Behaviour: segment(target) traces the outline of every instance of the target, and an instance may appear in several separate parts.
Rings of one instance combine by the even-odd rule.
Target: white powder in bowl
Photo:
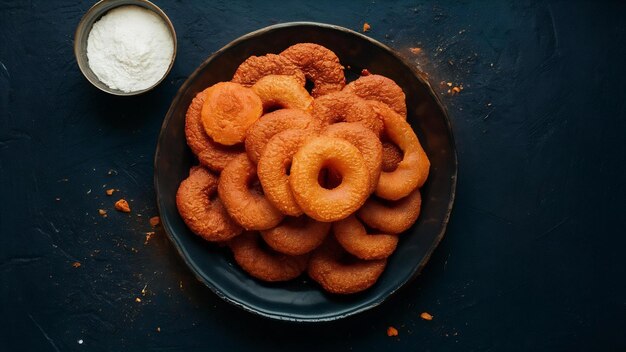
[[[87,44],[87,55],[90,68],[98,78],[110,88],[128,92],[138,91],[149,88],[155,84],[166,74],[173,55],[174,43],[172,36],[165,22],[155,13],[139,6],[129,5],[119,7],[109,11],[94,24],[89,34]]]

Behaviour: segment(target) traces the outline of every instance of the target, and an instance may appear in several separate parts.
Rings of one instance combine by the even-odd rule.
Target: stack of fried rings
[[[419,216],[421,204],[420,188],[428,177],[430,163],[415,133],[406,121],[406,105],[404,92],[392,79],[378,75],[363,76],[346,86],[343,68],[334,52],[317,44],[303,43],[291,46],[281,53],[250,57],[239,66],[231,82],[220,82],[197,94],[187,109],[185,129],[187,143],[200,162],[180,185],[176,197],[179,213],[191,231],[208,241],[225,244],[232,250],[236,262],[250,275],[264,281],[290,281],[305,272],[325,290],[331,293],[348,294],[362,291],[374,285],[385,268],[388,258],[398,246],[398,235],[411,227]],[[314,85],[310,92],[304,87],[308,81]]]

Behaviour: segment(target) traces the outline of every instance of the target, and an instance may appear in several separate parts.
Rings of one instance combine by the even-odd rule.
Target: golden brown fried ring
[[[333,232],[337,240],[344,249],[351,254],[361,259],[367,260],[380,259],[386,258],[391,255],[396,248],[398,241],[398,236],[393,234],[368,234],[366,229],[353,214],[347,218],[337,222],[333,223]]]
[[[383,152],[382,145],[378,137],[369,129],[360,123],[338,123],[328,126],[322,133],[322,135],[344,139],[357,147],[362,154],[370,174],[370,187],[369,192],[372,193],[376,188],[381,171]]]
[[[382,144],[383,151],[382,166],[382,171],[387,172],[391,172],[397,169],[398,165],[402,161],[403,157],[403,153],[396,145],[391,142],[387,141],[383,141]]]
[[[315,99],[312,106],[312,113],[313,117],[319,120],[323,127],[340,122],[360,122],[373,131],[379,137],[383,128],[383,123],[381,118],[370,106],[365,100],[353,94],[344,92],[331,93]]]
[[[218,183],[218,178],[202,167],[197,166],[191,168],[188,178],[182,181],[177,191],[176,198],[177,207],[180,214],[187,226],[195,233],[208,241],[224,241],[232,238],[238,235],[242,232],[242,228],[230,217],[219,198],[215,197]]]
[[[318,247],[324,240],[330,231],[331,223],[320,222],[304,215],[300,217],[289,217],[276,227],[269,230],[261,231],[261,235],[266,243],[275,250],[282,253],[290,255],[300,255],[308,253]]]
[[[200,163],[205,166],[214,171],[220,172],[234,157],[244,152],[243,145],[239,144],[231,146],[224,146],[213,141],[206,133],[202,124],[201,117],[201,112],[202,108],[208,88],[195,96],[187,110],[185,124],[185,131],[187,143],[193,153],[197,156]]]
[[[328,237],[328,239],[317,249],[312,253],[307,270],[310,277],[317,282],[327,291],[331,293],[342,294],[350,294],[366,290],[374,285],[384,270],[387,262],[386,259],[372,260],[361,260],[353,257],[343,250],[333,237]]]
[[[358,149],[344,139],[322,136],[311,139],[299,149],[293,158],[289,180],[295,199],[305,214],[319,221],[328,222],[336,221],[345,218],[361,207],[369,193],[369,173],[362,155]],[[342,176],[342,181],[340,185],[332,189],[323,188],[318,182],[320,171],[326,167],[332,169]]]
[[[402,88],[397,85],[396,82],[384,76],[373,74],[372,75],[362,76],[356,80],[348,84],[343,90],[343,91],[352,93],[364,99],[378,101],[386,104],[401,116],[406,119],[407,112],[406,103],[406,98]]]
[[[316,98],[332,92],[339,91],[345,86],[345,79],[343,67],[335,53],[328,49],[320,45],[311,43],[300,43],[291,46],[279,54],[287,58],[304,72],[305,77],[313,83],[313,87],[311,95]]]
[[[253,184],[257,179],[256,167],[251,163],[246,154],[242,154],[234,159],[225,167],[220,176],[218,188],[218,193],[231,217],[247,230],[264,230],[269,229],[277,225],[283,218],[283,214],[272,205],[259,190],[251,189]]]
[[[394,171],[390,172],[382,172],[375,192],[379,197],[390,200],[397,200],[407,196],[415,189],[422,186],[426,180],[429,174],[430,162],[415,133],[407,121],[390,108],[383,104],[372,105],[384,119],[384,134],[403,151],[403,158]]]
[[[230,241],[229,245],[234,255],[236,262],[240,265],[242,269],[255,278],[268,282],[287,281],[295,278],[305,271],[307,267],[308,255],[298,256],[290,256],[273,251],[269,248],[265,248],[259,236],[258,232],[246,232]]]
[[[358,212],[359,218],[370,227],[387,233],[398,234],[403,232],[410,228],[415,222],[420,214],[421,204],[421,195],[419,189],[416,189],[406,197],[396,201],[387,201],[373,197],[369,198],[363,206]]]
[[[263,109],[261,99],[256,95],[252,89],[244,87],[239,84],[230,82],[221,82],[212,86],[206,91],[206,95],[201,114],[203,125],[206,133],[216,142],[225,145],[233,145],[244,141],[246,130],[263,114]]]
[[[289,181],[289,174],[293,156],[308,139],[313,136],[313,132],[309,130],[298,130],[294,129],[281,132],[270,139],[261,155],[257,168],[258,177],[260,181],[267,199],[279,210],[284,214],[294,216],[298,216],[303,213],[294,196]]]
[[[268,54],[261,56],[252,56],[245,60],[237,69],[232,79],[232,82],[238,83],[246,87],[250,87],[256,83],[259,79],[269,75],[287,75],[295,77],[300,85],[304,86],[306,82],[303,72],[288,59],[282,56],[274,54]]]
[[[319,131],[321,127],[318,121],[313,119],[311,115],[301,110],[295,109],[280,109],[264,115],[251,126],[246,135],[245,146],[248,156],[255,164],[258,163],[259,158],[268,141],[277,133],[290,129],[302,129],[306,130]]]
[[[313,102],[313,99],[297,79],[292,76],[270,75],[260,79],[252,86],[252,90],[258,95],[262,102],[263,108],[265,112],[278,108],[308,110]]]

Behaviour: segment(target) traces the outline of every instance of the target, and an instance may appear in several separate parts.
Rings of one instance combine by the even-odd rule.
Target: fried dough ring
[[[259,79],[251,88],[258,96],[261,99],[264,111],[268,111],[276,108],[308,110],[313,102],[313,98],[299,81],[292,76],[280,75],[269,75]]]
[[[403,151],[403,158],[394,171],[390,172],[381,172],[378,184],[375,192],[379,197],[390,200],[397,200],[407,196],[415,189],[422,186],[426,180],[429,174],[430,162],[415,133],[407,121],[390,108],[383,104],[374,104],[375,108],[380,115],[383,116],[384,126],[384,134]]]
[[[301,110],[295,109],[281,109],[265,114],[250,127],[246,134],[245,146],[248,156],[253,163],[257,164],[263,150],[270,139],[277,133],[290,129],[301,129],[319,131],[321,127],[318,121],[313,119],[311,115]]]
[[[344,249],[351,254],[361,259],[367,260],[388,258],[396,248],[398,241],[398,236],[391,234],[368,234],[366,229],[353,214],[347,218],[337,222],[333,223],[333,232],[337,240]]]
[[[293,156],[308,139],[313,135],[311,131],[294,129],[284,131],[275,135],[267,144],[257,166],[257,173],[267,199],[279,210],[284,214],[294,216],[302,215],[303,211],[297,202],[290,186],[289,179],[289,173],[292,162]]]
[[[176,202],[178,210],[183,220],[192,231],[203,238],[208,241],[223,241],[228,240],[238,235],[242,232],[242,228],[230,217],[219,198],[213,198],[216,194],[218,182],[218,178],[207,170],[199,166],[195,166],[190,169],[189,176],[181,182],[177,191],[176,198]]]
[[[382,145],[378,137],[369,129],[360,123],[339,123],[328,126],[321,134],[328,136],[345,139],[356,147],[362,154],[370,174],[370,186],[369,193],[374,192],[380,175],[382,163],[383,152]]]
[[[364,99],[378,101],[384,103],[400,115],[406,119],[407,114],[406,97],[401,87],[398,86],[395,81],[381,75],[371,74],[372,75],[362,76],[356,80],[348,84],[342,91],[352,93]]]
[[[313,252],[309,261],[307,273],[310,277],[321,285],[323,289],[331,293],[340,294],[350,294],[363,291],[373,286],[385,269],[387,261],[386,259],[370,260],[363,260],[357,259],[346,253],[333,237],[329,237],[320,247]]]
[[[283,214],[278,210],[259,192],[252,190],[250,186],[257,179],[256,167],[251,163],[246,154],[242,154],[234,159],[225,167],[220,176],[218,188],[218,193],[231,217],[247,230],[264,230],[269,229],[277,225],[283,218]]]
[[[270,75],[286,75],[293,76],[303,87],[307,81],[302,71],[297,67],[287,58],[276,54],[268,54],[261,56],[251,56],[242,63],[237,69],[231,81],[242,85],[246,87],[252,87],[260,78]]]
[[[244,152],[243,145],[224,146],[213,141],[206,133],[202,124],[201,117],[201,112],[202,108],[208,88],[197,94],[192,101],[186,113],[185,126],[185,132],[187,143],[193,153],[197,156],[200,163],[205,166],[214,171],[220,172],[234,157]]]
[[[360,219],[370,227],[387,233],[396,234],[402,233],[411,227],[415,222],[419,216],[421,207],[421,195],[419,189],[416,189],[406,197],[396,201],[384,201],[373,197],[369,198],[357,214]]]
[[[345,86],[345,77],[343,67],[335,53],[328,49],[320,45],[312,43],[300,43],[291,46],[279,54],[287,58],[295,65],[301,69],[307,79],[313,83],[311,95],[316,98],[332,92],[339,91]]]
[[[360,122],[373,131],[379,137],[383,127],[383,123],[381,118],[370,106],[367,101],[353,94],[345,92],[335,92],[316,98],[312,105],[312,113],[313,117],[319,120],[323,127],[340,122]]]
[[[263,114],[263,109],[261,100],[254,92],[254,91],[239,84],[230,82],[221,82],[212,86],[206,91],[206,95],[201,114],[203,125],[206,133],[216,142],[225,145],[233,145],[244,141],[246,130]]]
[[[324,240],[330,231],[331,223],[320,222],[306,216],[292,217],[285,218],[281,224],[269,230],[261,231],[261,235],[266,243],[273,249],[278,252],[290,255],[300,255],[308,253],[318,247]]]
[[[345,218],[361,207],[368,195],[370,178],[364,159],[359,150],[347,141],[342,139],[323,136],[319,136],[311,139],[299,149],[293,158],[289,180],[295,199],[305,214],[319,221],[328,222],[336,221]],[[332,189],[323,188],[318,182],[320,171],[327,166],[342,175],[342,181],[340,185]]]
[[[286,281],[296,278],[306,270],[307,266],[308,256],[290,256],[273,251],[264,247],[260,238],[258,232],[246,232],[230,241],[229,245],[234,255],[235,260],[245,272],[260,280],[271,282]]]

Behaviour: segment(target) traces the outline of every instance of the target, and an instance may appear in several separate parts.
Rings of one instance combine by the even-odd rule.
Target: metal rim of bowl
[[[381,47],[389,52],[412,71],[420,82],[428,87],[431,96],[437,105],[443,112],[452,144],[454,171],[450,176],[452,180],[450,192],[450,200],[443,218],[441,228],[434,241],[423,258],[415,267],[411,274],[407,277],[396,287],[383,297],[369,304],[339,315],[311,318],[306,318],[287,315],[274,314],[261,311],[240,302],[221,291],[199,274],[186,255],[185,250],[171,233],[168,225],[164,223],[163,228],[174,247],[194,276],[220,298],[233,305],[255,315],[274,320],[301,323],[318,323],[331,322],[361,313],[372,309],[378,306],[395,294],[409,282],[416,278],[430,259],[434,251],[444,237],[451,215],[456,195],[456,190],[458,178],[458,157],[454,135],[448,111],[434,91],[425,74],[417,69],[404,58],[388,46],[374,39],[344,27],[323,23],[304,21],[295,21],[268,26],[238,37],[213,53],[194,70],[178,90],[162,124],[158,139],[153,162],[155,171],[153,180],[157,198],[157,207],[161,215],[163,209],[160,199],[158,184],[158,157],[160,153],[160,143],[171,119],[173,109],[190,85],[189,78],[194,77],[217,55],[235,45],[250,38],[260,34],[284,27],[295,26],[317,26],[349,33],[362,38],[377,46]]]
[[[75,58],[82,74],[91,84],[102,91],[113,95],[122,96],[132,96],[141,94],[151,90],[160,84],[169,74],[174,64],[177,53],[177,38],[175,29],[172,22],[162,9],[153,3],[147,0],[117,0],[119,3],[100,11],[104,7],[108,4],[117,1],[115,0],[100,0],[92,6],[87,11],[82,17],[74,33],[74,44],[73,46]],[[86,56],[86,47],[81,47],[81,41],[76,39],[82,31],[87,38],[92,28],[85,28],[90,21],[92,26],[98,20],[112,9],[122,6],[127,6],[129,5],[140,6],[155,13],[164,21],[170,32],[173,42],[173,53],[168,67],[166,71],[160,79],[156,83],[149,87],[138,91],[126,92],[108,87],[106,84],[98,79],[89,66],[88,60],[79,59],[84,51]]]

